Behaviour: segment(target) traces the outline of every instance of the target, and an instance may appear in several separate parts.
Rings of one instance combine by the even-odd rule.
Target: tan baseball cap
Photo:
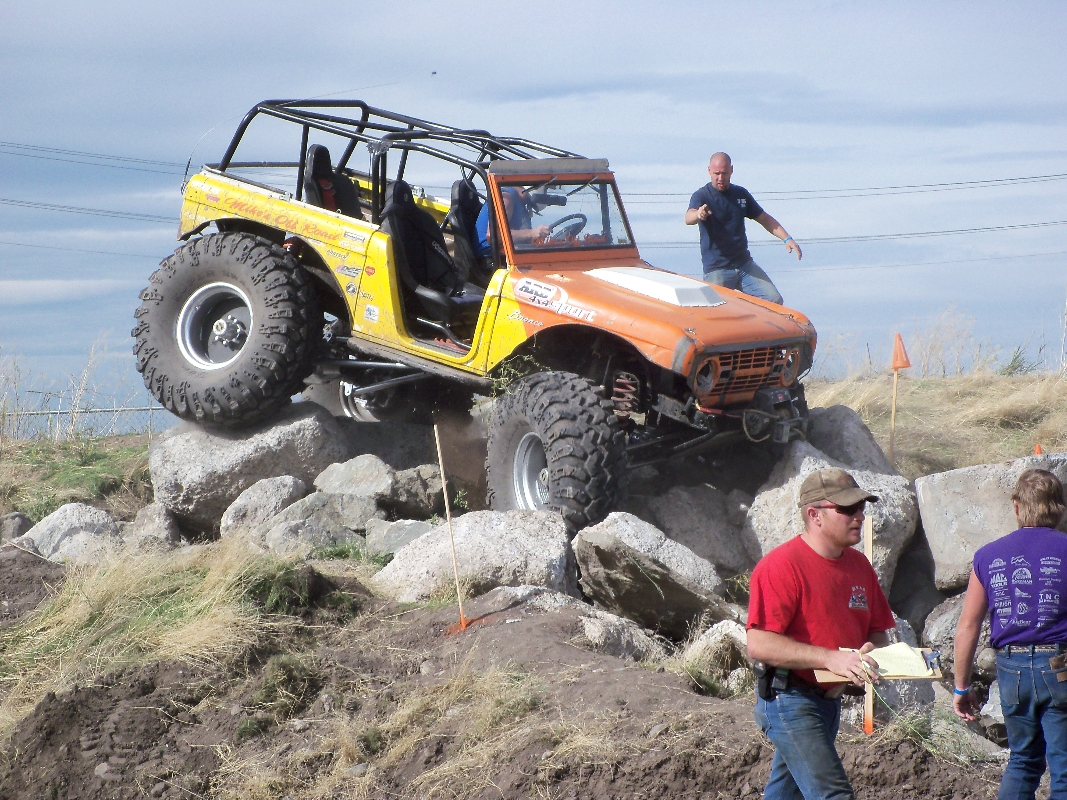
[[[809,474],[804,480],[800,488],[798,506],[802,508],[809,505],[825,501],[842,506],[848,506],[864,500],[878,502],[880,498],[860,488],[853,477],[847,471],[837,468],[827,467]]]

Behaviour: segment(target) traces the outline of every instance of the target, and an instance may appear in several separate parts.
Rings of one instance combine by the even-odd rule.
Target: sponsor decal
[[[538,327],[542,327],[543,323],[540,321],[531,319],[523,316],[519,310],[516,310],[507,316],[507,319],[516,320],[529,325]]]
[[[1060,601],[1060,596],[1059,592],[1051,590],[1042,590],[1039,594],[1039,603],[1042,604],[1058,605]]]
[[[868,610],[868,601],[865,587],[861,585],[857,585],[852,587],[851,595],[847,606],[851,609]]]
[[[1002,567],[1006,566],[1006,562],[1002,558],[997,558],[990,563],[990,568],[993,569]]]
[[[998,608],[1008,607],[1009,609],[1011,606],[1011,602],[1010,598],[1006,598],[998,599],[993,605]]]
[[[1030,594],[1016,587],[1014,590],[1014,596],[1017,598],[1030,598],[1031,596]]]
[[[366,275],[371,276],[375,275],[375,268],[372,266],[367,266],[365,269]]]
[[[1031,620],[1025,619],[1012,619],[1011,624],[1015,627],[1029,627],[1033,624]]]
[[[1024,556],[1016,556],[1011,558],[1011,562],[1012,566],[1030,566],[1029,562],[1028,562]]]
[[[1051,566],[1042,566],[1040,569],[1040,573],[1051,577],[1054,576],[1058,576],[1060,572],[1058,568]]]
[[[330,249],[326,249],[327,255],[343,260],[349,256],[349,252],[343,251],[335,251]]]
[[[1006,608],[997,608],[996,612],[998,616],[1005,617],[1010,617],[1011,613],[1011,607],[1009,606]]]
[[[220,199],[218,191],[214,189],[210,189],[206,191],[205,199],[207,202],[216,204],[219,203],[219,199]]]
[[[515,283],[514,292],[516,298],[522,302],[550,310],[561,316],[567,316],[588,322],[592,322],[597,312],[569,303],[568,293],[560,287],[550,284],[544,283],[528,278],[524,278]]]
[[[1041,566],[1061,566],[1061,559],[1057,557],[1044,557],[1040,559]]]
[[[347,283],[345,289],[346,293],[353,296],[357,293],[358,289],[357,285],[353,283]]]
[[[1028,568],[1020,567],[1013,572],[1011,577],[1012,583],[1027,585],[1032,583],[1032,574]]]
[[[364,309],[363,316],[368,322],[377,323],[379,320],[380,312],[379,307],[367,304]]]
[[[1029,612],[1030,608],[1028,604],[1024,602],[1019,602],[1016,607],[1016,615],[1019,616],[1024,615]]]
[[[356,242],[361,244],[365,242],[367,237],[363,234],[348,230],[343,231],[343,239],[350,239]]]
[[[358,277],[362,273],[362,268],[356,267],[345,266],[337,269],[337,273],[344,276],[354,278]]]
[[[374,296],[368,292],[362,291],[360,293],[360,297],[371,302],[374,298]]]
[[[992,587],[1002,587],[1007,585],[1008,581],[1006,575],[1002,573],[997,573],[992,575],[991,574],[990,582]]]

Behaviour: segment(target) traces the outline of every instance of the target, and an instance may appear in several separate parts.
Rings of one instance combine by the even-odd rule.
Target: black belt
[[[1067,644],[1057,643],[1051,644],[1011,645],[996,649],[998,654],[1010,655],[1014,653],[1024,653],[1029,654],[1050,652],[1055,653],[1067,652]]]

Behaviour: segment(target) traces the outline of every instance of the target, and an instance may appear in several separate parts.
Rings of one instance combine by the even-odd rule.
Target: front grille
[[[715,383],[710,387],[703,385],[701,401],[722,400],[729,397],[736,401],[736,394],[750,394],[765,386],[779,385],[789,348],[778,346],[718,353],[713,355],[712,360],[717,364]]]

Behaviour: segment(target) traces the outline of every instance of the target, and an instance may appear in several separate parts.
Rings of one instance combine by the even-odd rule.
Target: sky
[[[438,122],[533,139],[612,163],[643,258],[655,266],[695,276],[701,271],[696,229],[682,222],[690,193],[706,182],[709,154],[722,149],[734,158],[734,182],[747,188],[805,249],[800,263],[755,223],[748,223],[752,252],[791,306],[809,315],[820,334],[820,369],[884,368],[898,331],[912,350],[941,334],[965,360],[979,347],[1005,361],[1018,346],[1048,369],[1060,367],[1067,279],[1067,4],[1048,3],[718,3],[539,2],[527,5],[473,2],[364,4],[329,2],[17,2],[0,0],[0,365],[14,363],[38,384],[62,388],[96,352],[96,389],[104,396],[145,397],[130,351],[133,309],[151,271],[174,249],[183,167],[218,160],[241,116],[260,99],[317,97],[358,98],[376,106]],[[109,210],[125,216],[90,215],[28,204]]]

